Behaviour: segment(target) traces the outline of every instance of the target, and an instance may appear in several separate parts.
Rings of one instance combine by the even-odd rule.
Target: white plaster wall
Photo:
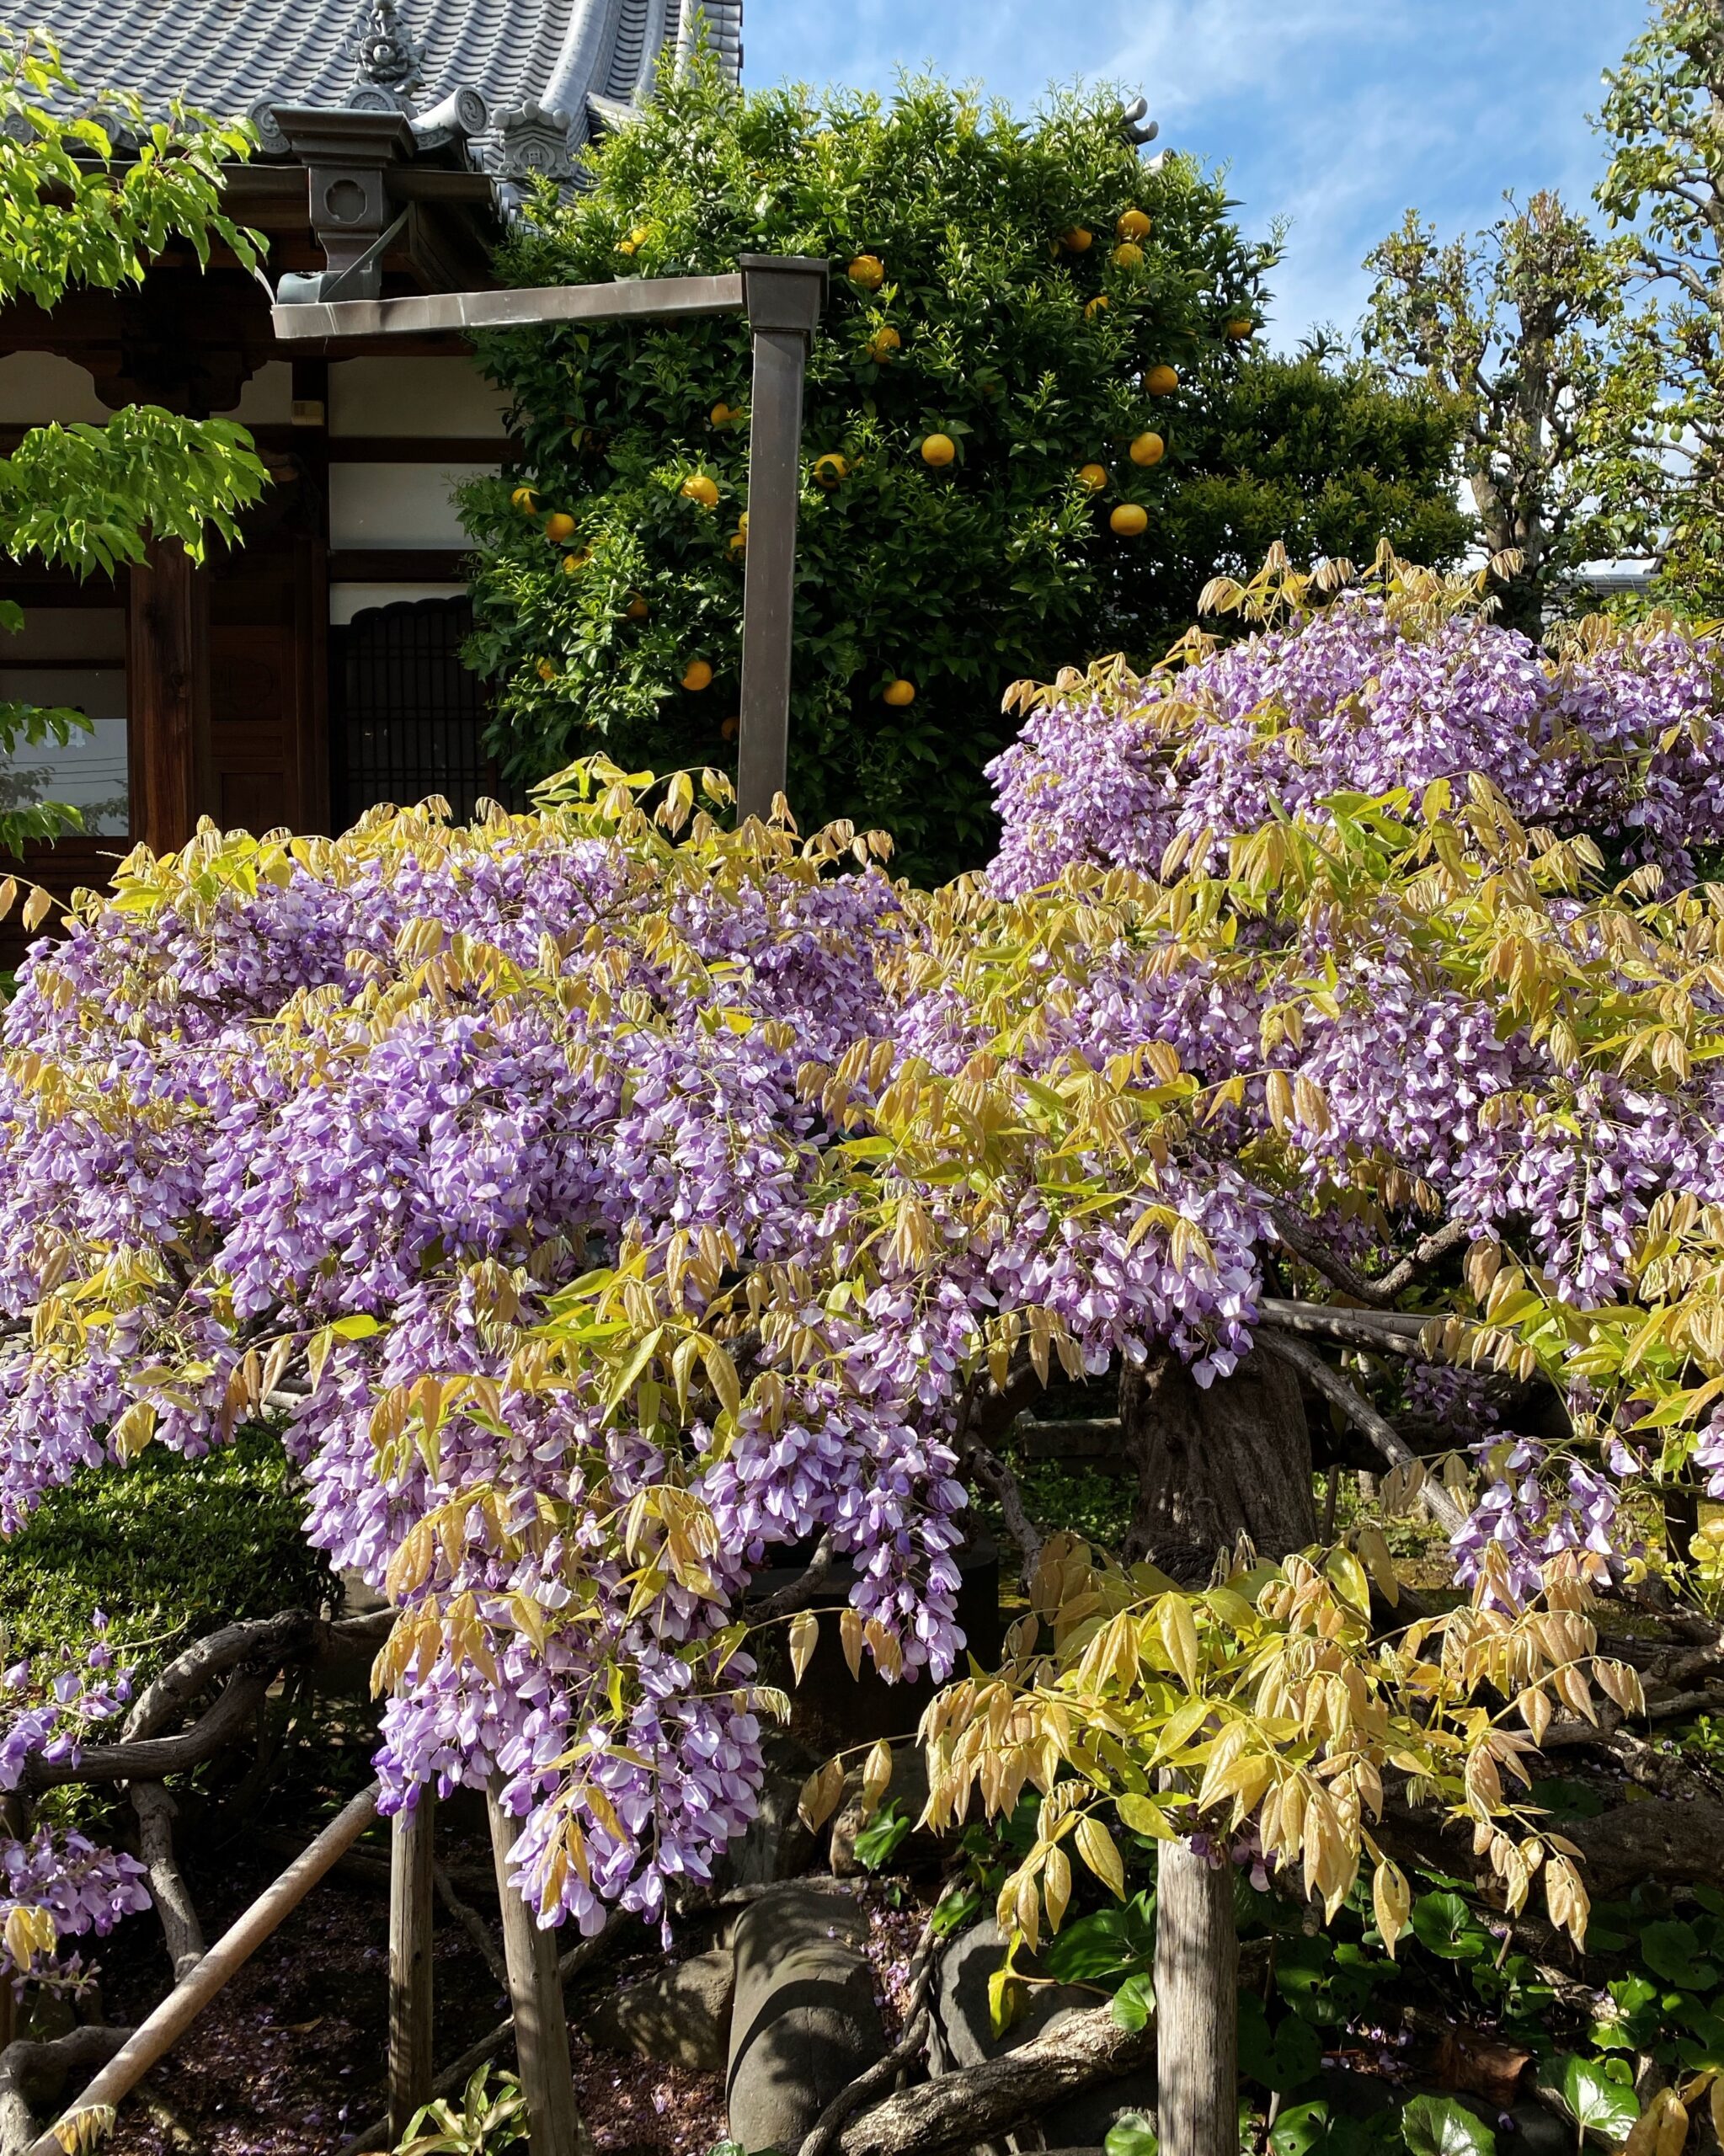
[[[0,358],[0,425],[37,425],[56,421],[64,424],[83,422],[104,425],[113,415],[96,395],[93,378],[86,369],[56,354],[19,351]]]
[[[465,462],[449,465],[366,462],[332,463],[329,468],[330,545],[336,549],[396,549],[467,546],[469,542],[450,494],[453,486],[469,478],[494,474],[495,466]]]
[[[464,584],[440,583],[378,583],[338,582],[329,587],[331,626],[345,626],[360,611],[404,601],[464,597],[467,588]]]
[[[291,423],[292,374],[291,361],[267,361],[243,386],[238,405],[218,416],[236,419],[246,424],[286,424]]]
[[[485,382],[474,362],[465,357],[420,356],[397,358],[371,356],[332,362],[329,370],[328,426],[331,437],[386,436],[505,438],[506,392]]]

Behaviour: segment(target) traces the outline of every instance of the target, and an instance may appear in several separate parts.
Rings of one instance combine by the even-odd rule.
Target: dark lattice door
[[[461,664],[460,649],[472,625],[469,603],[464,596],[403,601],[358,612],[349,625],[331,628],[332,805],[334,830],[344,830],[366,808],[385,803],[409,806],[433,794],[446,798],[458,820],[470,818],[477,798],[498,792],[494,769],[483,745],[488,712],[483,683]]]

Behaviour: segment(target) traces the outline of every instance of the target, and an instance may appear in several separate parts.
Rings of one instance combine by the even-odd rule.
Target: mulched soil
[[[387,2017],[387,1895],[377,1884],[334,1876],[323,1881],[202,2015],[176,2049],[125,2104],[106,2149],[122,2156],[329,2156],[383,2109]],[[578,2103],[597,2148],[606,2156],[700,2156],[723,2135],[723,2079],[598,2052],[577,2033],[572,2040]],[[448,2061],[505,2016],[507,2003],[472,1940],[440,1908],[435,1945],[436,2057]],[[139,2020],[168,1988],[168,1968],[153,1914],[130,1920],[106,1943],[100,1958],[103,2010],[116,2022]],[[286,1865],[286,1854],[252,1846],[200,1865],[189,1846],[184,1860],[208,1937],[213,1938]],[[494,1901],[481,1892],[488,1851],[472,1835],[440,1834],[440,1854],[499,1939]],[[628,1967],[621,1961],[569,1995],[570,2018],[578,2029],[582,2004]],[[498,2063],[514,2064],[506,2047]]]

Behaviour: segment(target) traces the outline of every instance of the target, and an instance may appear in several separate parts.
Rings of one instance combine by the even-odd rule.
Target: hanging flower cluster
[[[1228,840],[1281,818],[1310,814],[1337,792],[1370,797],[1476,772],[1490,781],[1517,820],[1604,841],[1629,864],[1656,861],[1678,882],[1691,880],[1694,847],[1724,842],[1724,746],[1712,722],[1724,680],[1724,643],[1655,624],[1618,630],[1592,622],[1556,656],[1480,615],[1468,583],[1412,568],[1385,553],[1365,579],[1299,574],[1274,562],[1247,586],[1219,579],[1204,595],[1206,606],[1264,625],[1247,639],[1225,645],[1195,632],[1145,680],[1116,668],[1064,679],[1054,697],[1037,697],[1020,739],[990,766],[1005,835],[991,873],[999,888],[1017,893],[1050,881],[1072,863],[1113,863],[1156,876],[1190,858],[1218,866]]]
[[[996,873],[928,894],[889,880],[879,836],[719,825],[683,774],[663,784],[591,765],[544,790],[536,812],[453,829],[435,809],[376,813],[342,840],[261,841],[209,830],[172,859],[141,852],[29,965],[0,1038],[0,1517],[9,1524],[83,1465],[221,1444],[246,1419],[278,1415],[306,1479],[313,1541],[394,1598],[400,1619],[379,1663],[387,1800],[502,1777],[520,1886],[547,1922],[663,1908],[667,1881],[705,1879],[755,1812],[764,1716],[782,1708],[748,1658],[748,1591],[755,1571],[815,1544],[848,1566],[845,1643],[894,1680],[950,1673],[973,1416],[1021,1369],[1093,1371],[1172,1346],[1204,1385],[1228,1376],[1266,1323],[1265,1255],[1310,1303],[1380,1304],[1423,1362],[1545,1376],[1573,1411],[1575,1434],[1535,1463],[1506,1436],[1476,1560],[1493,1595],[1523,1598],[1553,1558],[1599,1549],[1605,1471],[1684,1461],[1724,1382],[1724,1158],[1716,1145],[1724,896],[1670,888],[1664,866],[1710,835],[1707,784],[1633,826],[1661,756],[1711,768],[1699,704],[1688,733],[1588,765],[1657,859],[1615,887],[1589,837],[1526,825],[1510,784],[1543,785],[1538,755],[1485,757],[1454,714],[1428,756],[1359,766],[1359,728],[1327,737],[1293,804],[1227,777],[1203,829],[1145,854],[1122,825],[1067,844],[1050,881],[1021,869],[1043,840],[1009,774]],[[1433,650],[1476,670],[1479,627],[1413,579],[1202,664],[1306,678],[1307,740],[1321,711],[1366,703],[1398,666],[1435,698]],[[1644,675],[1680,703],[1711,661],[1680,639],[1577,657],[1599,711]],[[1119,697],[1117,672],[1044,693],[1043,715]],[[1059,783],[1075,799],[1092,764],[1077,728]]]

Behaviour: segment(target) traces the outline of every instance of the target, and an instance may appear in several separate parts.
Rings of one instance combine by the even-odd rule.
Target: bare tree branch
[[[936,1966],[937,1941],[931,1917],[924,1928],[911,1960],[904,2026],[897,2043],[880,2059],[852,2080],[825,2106],[801,2145],[798,2156],[830,2156],[846,2123],[875,2097],[889,2089],[902,2071],[920,2058],[925,2047],[931,2019],[930,1993]]]
[[[458,1894],[446,1867],[438,1862],[433,1865],[433,1881],[439,1897],[480,1952],[500,1989],[506,1993],[509,1988],[506,1964],[483,1917]]]
[[[130,1796],[139,1822],[141,1853],[147,1869],[152,1898],[160,1918],[176,1983],[183,1980],[204,1957],[207,1948],[201,1925],[175,1855],[172,1823],[178,1812],[173,1798],[159,1782],[144,1781],[133,1784]]]
[[[1265,1328],[1258,1336],[1261,1342],[1295,1367],[1396,1466],[1422,1466],[1390,1423],[1337,1371],[1305,1344],[1273,1328]],[[1462,1528],[1468,1515],[1453,1496],[1438,1481],[1426,1476],[1419,1494],[1431,1516],[1452,1534]]]
[[[232,1678],[215,1705],[196,1724],[176,1735],[85,1749],[79,1758],[51,1762],[37,1753],[28,1759],[19,1786],[27,1794],[36,1795],[48,1789],[67,1785],[125,1781],[156,1781],[205,1760],[245,1732],[268,1691],[270,1678],[243,1672]]]
[[[999,1504],[1007,1529],[1018,1546],[1022,1560],[1022,1575],[1027,1585],[1033,1577],[1040,1561],[1042,1542],[1027,1513],[1017,1480],[1009,1466],[985,1446],[972,1443],[964,1456],[972,1475],[990,1492]]]
[[[751,1614],[755,1622],[768,1622],[812,1605],[826,1591],[836,1563],[835,1540],[830,1530],[820,1536],[810,1561],[800,1575],[761,1602]]]

